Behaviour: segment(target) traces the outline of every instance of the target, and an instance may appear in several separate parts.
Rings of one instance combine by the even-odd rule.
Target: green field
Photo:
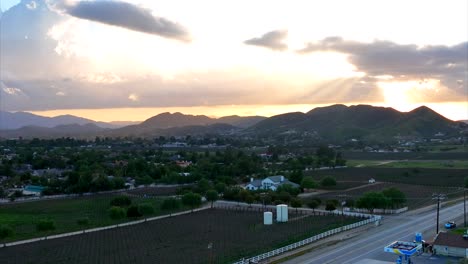
[[[118,220],[114,220],[109,217],[108,210],[110,207],[110,202],[116,195],[107,195],[103,196],[96,196],[79,198],[28,202],[3,205],[0,206],[0,225],[7,225],[14,229],[14,235],[5,241],[13,241],[61,233],[77,231],[90,228],[99,227],[116,224],[129,221],[137,220],[138,218],[125,218]],[[152,204],[155,212],[149,216],[154,216],[171,213],[168,211],[163,211],[159,208],[163,200],[154,198],[132,198],[132,204],[136,205],[143,202]],[[43,219],[49,219],[55,221],[55,230],[51,231],[42,231],[40,232],[36,230],[36,224]],[[77,221],[84,218],[89,219],[89,224],[83,225],[79,225]]]
[[[393,168],[421,168],[444,169],[468,169],[468,160],[349,160],[346,164],[350,167],[370,167]]]
[[[386,168],[378,166],[379,167],[369,167],[349,168],[326,170],[309,171],[305,172],[305,176],[312,176],[315,181],[319,181],[326,176],[334,177],[338,182],[343,181],[360,181],[367,182],[370,178],[374,178],[378,182],[384,182],[403,183],[417,185],[444,186],[449,187],[459,187],[463,186],[464,178],[468,176],[468,169],[445,169],[423,168]]]

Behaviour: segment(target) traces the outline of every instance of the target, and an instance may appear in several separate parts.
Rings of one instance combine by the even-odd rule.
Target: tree
[[[251,206],[254,201],[254,196],[250,194],[245,197],[245,202],[250,205],[248,206],[251,207]]]
[[[221,182],[218,182],[215,186],[215,188],[218,193],[222,193],[224,192],[226,188],[226,184]]]
[[[464,182],[464,188],[468,188],[468,177],[465,177]]]
[[[213,208],[213,203],[217,200],[218,200],[219,196],[218,198],[218,193],[217,191],[212,189],[213,190],[208,190],[206,193],[206,199],[211,202],[211,208]]]
[[[201,197],[200,195],[195,193],[189,192],[190,193],[186,193],[182,198],[182,202],[183,204],[188,206],[191,207],[191,211],[193,212],[193,209],[198,206],[201,205]]]
[[[138,211],[141,215],[145,216],[150,215],[154,213],[154,208],[151,203],[142,203],[138,205]]]
[[[301,183],[303,178],[303,174],[302,170],[297,170],[293,171],[289,177],[289,180],[292,182],[299,184]]]
[[[297,208],[302,206],[302,200],[301,200],[297,198],[293,198],[291,201],[291,207],[295,208],[296,210],[296,214],[298,210]]]
[[[55,222],[53,220],[49,219],[41,219],[43,220],[38,220],[40,221],[36,223],[36,230],[39,231],[50,231],[55,229]]]
[[[361,197],[357,200],[356,204],[358,208],[364,208],[369,210],[372,215],[373,213],[375,208],[384,208],[388,205],[388,200],[382,193],[378,192],[367,192]]]
[[[313,209],[313,213],[315,214],[315,209],[319,207],[317,206],[320,206],[320,201],[316,199],[311,199],[313,200],[309,200],[307,203],[307,206],[312,209]]]
[[[337,184],[336,180],[332,177],[328,176],[324,178],[321,181],[321,186],[326,187],[336,186]]]
[[[299,194],[301,189],[293,187],[291,184],[283,184],[279,186],[278,187],[276,191],[278,193],[286,192],[293,196],[295,196]]]
[[[301,182],[301,187],[305,189],[312,189],[317,187],[317,184],[311,177],[308,177],[304,178]]]
[[[203,178],[198,182],[197,187],[197,192],[201,194],[205,194],[210,188],[210,183],[207,179]]]
[[[329,199],[326,203],[326,205],[325,210],[330,211],[332,211],[336,209],[336,206],[334,201],[330,200]]]
[[[406,198],[405,194],[401,191],[394,187],[392,187],[382,191],[382,193],[388,200],[389,205],[393,208],[397,208],[401,206],[406,202]]]
[[[126,214],[125,209],[122,208],[117,206],[112,206],[109,210],[109,214],[110,218],[115,220],[120,219],[122,219]]]
[[[113,206],[123,207],[130,206],[132,202],[130,198],[127,196],[121,195],[116,197],[111,200],[110,205]]]

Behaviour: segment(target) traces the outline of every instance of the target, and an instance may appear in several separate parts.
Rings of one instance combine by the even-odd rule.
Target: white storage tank
[[[287,205],[283,204],[279,204],[281,205],[277,205],[277,222],[287,222],[288,220],[288,209]]]
[[[273,220],[271,219],[273,219],[273,215],[272,212],[264,212],[264,225],[272,225]]]
[[[282,222],[288,222],[288,206],[286,205],[281,205],[283,206],[282,213]]]

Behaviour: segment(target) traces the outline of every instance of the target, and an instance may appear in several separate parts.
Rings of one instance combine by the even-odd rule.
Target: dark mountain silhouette
[[[50,128],[49,127],[31,126],[26,126],[18,129],[10,130],[0,130],[0,138],[17,138],[21,137],[26,139],[31,138],[49,138],[70,137],[89,138],[93,138],[98,135],[109,129],[105,129],[91,123],[81,125],[77,124],[61,125]]]
[[[451,135],[457,135],[461,128],[464,124],[452,121],[444,117],[427,107],[420,107],[409,112],[400,112],[392,108],[378,107],[367,105],[359,105],[347,107],[343,105],[334,105],[326,107],[316,108],[306,114],[300,113],[290,113],[274,116],[258,123],[246,131],[251,133],[275,135],[289,131],[302,132],[317,132],[320,137],[332,140],[343,140],[353,138],[382,140],[391,138],[398,135],[426,137],[430,137],[439,132]]]

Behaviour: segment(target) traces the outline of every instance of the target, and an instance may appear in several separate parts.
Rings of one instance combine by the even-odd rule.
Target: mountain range
[[[326,107],[316,108],[306,113],[298,112],[284,114],[275,116],[260,122],[248,129],[250,133],[269,135],[273,135],[288,132],[300,133],[303,132],[315,132],[321,137],[330,140],[354,139],[381,140],[397,136],[431,137],[439,132],[445,135],[459,135],[460,129],[466,129],[466,124],[462,122],[456,122],[448,119],[427,107],[423,106],[415,109],[409,112],[400,112],[392,108],[378,107],[367,105],[362,105],[348,106],[338,104]]]
[[[51,128],[62,125],[66,125],[75,124],[82,125],[91,123],[103,128],[115,128],[122,127],[117,124],[101,122],[96,121],[84,118],[71,115],[62,115],[54,117],[48,117],[37,115],[31,113],[25,112],[17,112],[13,113],[4,111],[0,111],[0,129],[3,130],[18,129],[22,127],[29,126]]]
[[[203,115],[187,115],[180,113],[162,113],[152,117],[140,123],[116,128],[116,124],[99,122],[79,117],[67,115],[52,118],[39,116],[24,112],[15,113],[1,112],[0,118],[0,136],[5,138],[20,137],[26,138],[37,137],[51,138],[64,136],[79,137],[107,136],[114,137],[136,136],[141,137],[198,135],[207,134],[247,134],[267,137],[285,134],[315,134],[320,138],[332,141],[339,141],[351,139],[375,140],[380,141],[399,136],[431,137],[438,133],[455,136],[459,135],[460,131],[466,131],[468,127],[466,123],[449,120],[427,107],[420,107],[408,112],[400,112],[392,108],[378,107],[367,105],[344,106],[339,104],[326,107],[316,108],[306,113],[298,112],[287,113],[270,117],[252,116],[247,117],[233,116],[214,118]]]

